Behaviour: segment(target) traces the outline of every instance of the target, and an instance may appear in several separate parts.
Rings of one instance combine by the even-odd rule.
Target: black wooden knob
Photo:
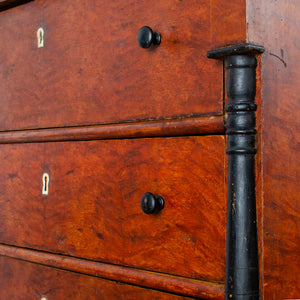
[[[140,47],[145,48],[149,48],[152,44],[155,46],[159,45],[161,41],[161,36],[159,33],[155,32],[153,32],[151,28],[147,26],[145,26],[141,28],[138,33],[137,40]]]
[[[141,201],[141,207],[144,213],[148,214],[152,214],[163,209],[164,207],[164,200],[162,196],[155,196],[151,193],[147,192],[142,196]]]

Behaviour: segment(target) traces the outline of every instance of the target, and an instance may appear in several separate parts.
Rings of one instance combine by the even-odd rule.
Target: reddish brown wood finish
[[[44,127],[49,129],[0,133],[0,143],[22,143],[71,140],[116,139],[184,135],[223,134],[222,113],[222,64],[205,58],[206,51],[222,46],[250,42],[265,46],[258,75],[258,122],[257,187],[261,266],[261,299],[300,299],[299,279],[300,270],[299,145],[299,56],[299,1],[246,0],[155,1],[99,2],[88,0],[84,6],[81,1],[38,0],[27,5],[0,13],[0,68],[0,130],[36,128]],[[0,178],[1,231],[0,241],[56,252],[196,278],[222,281],[224,264],[224,211],[222,182],[223,138],[199,138],[149,139],[98,142],[13,145],[1,145],[2,174]],[[148,287],[178,293],[182,282],[171,280],[178,277],[156,274],[155,280],[145,275],[151,272],[132,269],[128,276],[106,269],[108,265],[95,262],[77,263],[77,258],[65,257],[66,262],[54,259],[50,264],[77,272],[101,272],[96,268],[101,265],[106,276],[116,281],[118,275],[124,282],[138,284],[138,280]],[[166,195],[167,207],[157,216],[141,215],[138,205],[140,194],[149,190]],[[143,50],[137,47],[136,33],[142,25],[149,25],[162,34],[163,42],[157,49]],[[172,296],[124,285],[107,284],[102,282],[98,285],[114,291],[116,300],[123,292],[134,298],[152,299]],[[41,183],[37,180],[46,170],[57,188],[47,197],[40,197]],[[30,250],[19,249],[14,256],[43,264],[50,254],[29,255]],[[45,47],[37,50],[35,32],[41,25],[45,30]],[[80,291],[86,279],[89,288],[97,279],[73,274]],[[38,266],[25,269],[18,262],[8,264],[14,272],[30,272]],[[183,293],[192,296],[197,287],[188,278]],[[59,297],[65,298],[66,291],[59,290]],[[124,121],[135,121],[124,124],[110,124]],[[1,265],[8,270],[7,260]],[[56,282],[50,279],[50,285],[55,286]],[[115,209],[120,202],[122,210]],[[127,267],[115,266],[121,271]],[[194,148],[192,155],[186,150]],[[79,126],[107,124],[103,126]],[[204,181],[208,173],[212,177]],[[53,129],[58,126],[70,127]]]
[[[162,274],[119,266],[100,263],[69,257],[19,248],[5,245],[0,245],[0,255],[8,257],[20,259],[26,261],[71,271],[78,273],[99,277],[125,283],[137,285],[178,294],[205,299],[223,299],[224,287],[222,284],[213,283]]]
[[[175,295],[123,284],[116,282],[101,279],[89,276],[74,273],[20,261],[4,257],[0,257],[0,265],[2,266],[0,274],[0,295],[1,299],[8,299],[12,300],[21,299],[31,300],[35,299],[39,300],[43,297],[49,299],[76,299],[80,300],[85,299],[117,300],[122,299],[134,300],[135,299],[160,299],[166,300],[173,299],[177,300],[190,299],[185,297]]]
[[[219,136],[212,137],[166,138],[86,142],[78,142],[2,145],[0,149],[0,159],[2,163],[0,178],[0,220],[1,224],[0,241],[4,243],[62,253],[86,258],[200,279],[216,281],[224,281],[225,234],[224,229],[224,138]],[[147,191],[164,197],[166,202],[164,210],[156,215],[145,215],[140,208],[140,198]],[[49,196],[42,195],[42,176],[45,171],[50,174]]]
[[[26,5],[2,12],[0,16],[0,69],[0,96],[1,102],[0,129],[4,130],[53,127],[69,125],[85,125],[120,122],[126,120],[171,118],[181,116],[213,115],[222,114],[222,75],[219,71],[220,62],[213,62],[206,59],[206,51],[211,47],[210,0],[178,1],[120,1],[113,3],[109,0],[103,1],[86,0],[84,4],[81,0],[37,0]],[[155,49],[141,49],[137,42],[137,32],[143,25],[148,25],[162,34],[162,44]],[[44,48],[37,48],[37,31],[40,26],[44,28]]]
[[[210,117],[193,118],[189,119],[187,118],[175,120],[170,120],[146,122],[116,124],[80,127],[58,128],[35,130],[0,132],[0,144],[15,143],[46,142],[95,140],[104,139],[117,139],[132,138],[151,137],[174,136],[195,135],[216,134],[220,134],[224,133],[224,121],[223,116],[212,116]]]
[[[210,50],[228,45],[233,45],[245,42],[247,40],[246,33],[246,0],[232,0],[228,1],[224,0],[210,0],[211,10],[211,46]]]
[[[262,298],[267,300],[272,299],[291,299],[300,298],[300,205],[300,187],[299,183],[300,167],[299,161],[300,153],[299,141],[300,115],[300,107],[299,102],[300,86],[299,82],[300,76],[299,61],[300,53],[299,34],[300,4],[298,0],[288,1],[255,0],[249,1],[248,14],[249,27],[248,32],[250,41],[263,44],[266,50],[261,59],[261,99],[261,137],[260,144],[261,158],[260,191],[262,198],[262,224],[261,228],[262,250],[262,267],[261,271],[262,283]]]

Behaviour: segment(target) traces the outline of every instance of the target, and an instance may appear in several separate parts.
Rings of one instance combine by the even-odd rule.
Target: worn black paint
[[[255,143],[255,133],[256,121],[255,116],[256,106],[254,101],[256,89],[256,59],[254,55],[233,55],[225,58],[225,67],[227,71],[227,77],[226,88],[229,102],[226,108],[228,118],[226,134],[228,134],[228,200],[227,225],[226,262],[226,279],[225,294],[227,299],[259,299],[259,269],[257,235],[256,210],[255,183],[255,161],[254,156],[256,152]]]
[[[264,47],[262,46],[257,45],[249,43],[243,43],[245,44],[240,44],[231,46],[227,46],[223,48],[214,49],[210,51],[207,52],[207,57],[210,58],[214,58],[218,59],[218,58],[222,59],[226,56],[230,56],[238,54],[247,54],[245,55],[254,54],[252,55],[263,53],[264,51]]]
[[[257,150],[255,146],[256,120],[255,112],[257,107],[254,100],[256,91],[256,54],[263,51],[262,46],[252,46],[250,50],[247,43],[244,48],[240,45],[211,51],[206,55],[213,58],[224,58],[225,66],[227,74],[226,79],[226,87],[228,98],[228,103],[226,107],[226,111],[228,116],[226,133],[228,136],[228,145],[227,149],[228,157],[228,199],[227,222],[226,255],[225,299],[241,299],[245,300],[252,299],[259,299],[259,265],[257,235],[256,201],[255,190],[255,154]],[[241,51],[237,55],[237,49]],[[245,48],[249,50],[247,55]]]

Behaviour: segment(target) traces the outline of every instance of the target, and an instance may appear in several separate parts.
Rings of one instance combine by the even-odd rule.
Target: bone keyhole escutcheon
[[[50,180],[49,175],[48,173],[44,173],[42,179],[43,185],[42,194],[44,195],[48,195],[49,187],[49,182]]]
[[[38,48],[40,48],[44,47],[44,30],[43,28],[39,28],[37,31],[37,42]]]

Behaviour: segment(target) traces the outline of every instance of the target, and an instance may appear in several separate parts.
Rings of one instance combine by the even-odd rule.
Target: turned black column
[[[227,124],[228,146],[227,150],[228,156],[228,188],[226,262],[226,279],[225,294],[227,299],[259,299],[259,283],[257,233],[256,222],[256,206],[254,165],[255,161],[254,156],[256,152],[255,143],[255,133],[256,121],[255,117],[256,105],[254,101],[256,86],[256,58],[252,55],[234,55],[225,58],[225,67],[227,71],[227,79],[226,86],[228,98],[228,103],[226,107],[226,111],[228,115]]]
[[[257,236],[256,201],[255,190],[255,157],[256,149],[255,145],[256,123],[256,105],[254,100],[256,91],[256,54],[263,51],[262,47],[245,44],[208,52],[208,57],[217,58],[223,58],[226,70],[226,87],[228,98],[228,103],[225,108],[228,115],[226,133],[228,136],[228,146],[227,150],[228,158],[228,195],[226,239],[226,267],[225,290],[225,299],[259,299],[259,266]]]

